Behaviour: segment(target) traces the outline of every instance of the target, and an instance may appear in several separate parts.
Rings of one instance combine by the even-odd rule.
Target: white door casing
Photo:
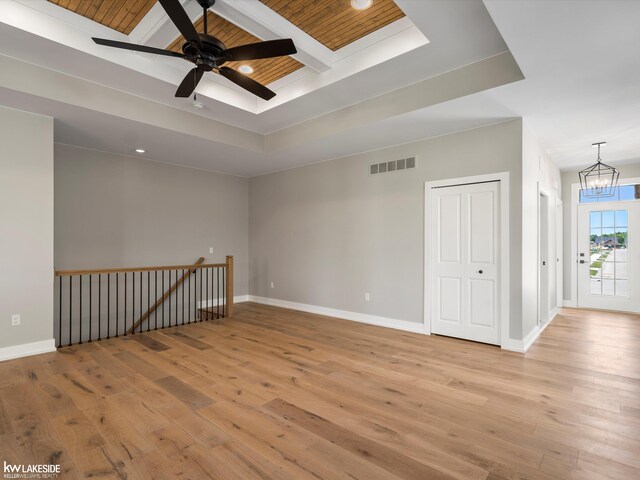
[[[550,242],[551,234],[550,229],[549,200],[549,195],[541,191],[539,195],[538,216],[538,293],[538,314],[537,323],[539,326],[549,321],[550,303],[550,274],[552,266],[549,260],[551,255]]]
[[[431,282],[431,331],[434,333],[493,344],[501,344],[500,321],[500,181],[432,188],[431,193]]]
[[[561,200],[556,199],[556,257],[555,259],[556,263],[556,301],[553,308],[557,308],[563,306],[564,278],[563,245],[563,231],[564,227],[563,210],[563,204]]]

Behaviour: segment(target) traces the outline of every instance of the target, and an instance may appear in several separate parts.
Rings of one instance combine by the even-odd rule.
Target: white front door
[[[500,344],[499,292],[500,192],[500,181],[433,188],[431,194],[431,329],[433,333],[493,344]]]
[[[578,206],[578,307],[589,308],[635,312],[640,312],[640,251],[638,237],[640,230],[640,201],[618,201],[614,202],[582,204]]]

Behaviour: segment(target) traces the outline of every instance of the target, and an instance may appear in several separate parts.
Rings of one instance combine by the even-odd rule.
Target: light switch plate
[[[11,319],[12,323],[12,326],[17,326],[21,324],[21,316],[18,314],[14,314],[16,315],[12,315]]]

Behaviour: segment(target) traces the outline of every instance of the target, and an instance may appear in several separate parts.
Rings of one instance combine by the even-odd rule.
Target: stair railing
[[[55,339],[58,347],[67,346],[128,335],[231,316],[233,311],[233,256],[227,256],[225,263],[205,264],[202,257],[192,265],[186,265],[55,271]]]

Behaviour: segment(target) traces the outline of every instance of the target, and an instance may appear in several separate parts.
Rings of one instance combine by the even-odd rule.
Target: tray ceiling
[[[273,38],[293,37],[298,49],[298,56],[229,63],[230,67],[236,69],[242,65],[248,65],[254,71],[247,75],[263,85],[276,84],[271,87],[279,94],[278,100],[268,105],[287,101],[281,88],[293,85],[289,99],[300,96],[429,42],[413,25],[393,0],[373,0],[372,6],[365,10],[353,9],[350,0],[219,0],[208,13],[208,33],[218,38],[230,47],[254,43]],[[115,39],[119,40],[117,32],[128,36],[125,41],[159,47],[181,52],[184,39],[179,36],[157,0],[47,0],[46,5],[51,4],[95,22],[98,29],[105,27],[114,30]],[[202,11],[195,0],[180,1],[198,32],[204,31]],[[244,108],[253,108],[233,100],[227,95],[227,101]],[[299,70],[300,72],[284,82],[276,82]],[[104,52],[110,60],[114,60],[114,52]],[[75,25],[74,19],[61,17],[66,22]],[[97,37],[108,38],[110,34],[98,33]],[[86,24],[82,30],[92,30]],[[366,43],[352,44],[359,40]]]
[[[266,85],[287,75],[301,68],[303,65],[290,57],[277,57],[279,58],[237,62],[231,62],[227,65],[236,69],[240,65],[249,65],[254,69],[254,73],[247,75],[255,80]],[[229,47],[260,42],[261,40],[235,25],[210,11],[208,13],[208,32],[219,39]],[[181,37],[177,37],[167,48],[170,50],[180,52],[183,44],[185,40]],[[204,31],[203,22],[204,18],[202,15],[194,24],[197,31],[200,32]]]
[[[49,2],[60,6],[115,30],[128,35],[138,24],[155,4],[157,0],[48,0]]]
[[[334,51],[346,46],[363,37],[405,16],[402,10],[397,6],[393,0],[374,0],[372,6],[365,10],[357,10],[352,8],[348,0],[260,0],[267,6],[327,47]]]
[[[271,123],[271,117],[263,122],[255,118],[244,118],[244,111],[259,116],[271,110],[353,78],[358,86],[350,94],[330,95],[320,103],[323,110],[334,110],[344,103],[358,103],[376,92],[386,91],[396,84],[396,75],[371,73],[372,69],[428,45],[430,41],[423,32],[399,6],[406,7],[400,0],[373,0],[373,7],[363,11],[352,9],[350,0],[326,0],[315,2],[307,12],[318,22],[323,13],[316,8],[320,2],[327,8],[324,13],[325,31],[339,39],[339,43],[331,44],[332,50],[260,0],[218,0],[207,15],[210,34],[218,37],[229,47],[278,38],[292,38],[297,48],[297,54],[286,57],[231,63],[229,67],[237,69],[245,64],[254,70],[248,76],[272,89],[278,95],[267,103],[214,75],[207,75],[198,87],[198,95],[205,108],[200,111],[201,115],[219,117],[260,130],[261,126],[252,127],[253,123]],[[92,37],[179,51],[184,41],[158,0],[0,0],[0,27],[4,24],[104,61],[104,66],[113,83],[118,83],[128,70],[165,82],[157,85],[159,91],[168,85],[178,85],[185,76],[185,63],[176,59],[105,47],[90,41]],[[64,63],[63,70],[82,70],[81,76],[104,80],[104,76],[87,67],[88,61],[71,62],[69,54],[59,60],[39,54],[48,63]],[[198,31],[204,31],[202,9],[196,0],[179,0],[187,15]],[[176,99],[164,91],[159,95],[164,101],[185,108],[191,108],[191,103]],[[305,21],[298,0],[290,0],[289,8],[297,8],[296,21]],[[142,95],[150,95],[149,81],[139,77],[139,88]],[[375,77],[375,82],[356,81],[355,75]],[[294,116],[307,117],[307,107],[295,110]],[[130,80],[119,87],[129,91],[132,84]],[[401,83],[410,82],[411,75],[403,75]],[[295,120],[287,117],[277,121],[284,124]],[[116,65],[128,69],[116,75]],[[16,55],[16,48],[9,48],[10,53]],[[313,104],[315,100],[309,96],[308,101]],[[263,127],[267,131],[275,127]]]

